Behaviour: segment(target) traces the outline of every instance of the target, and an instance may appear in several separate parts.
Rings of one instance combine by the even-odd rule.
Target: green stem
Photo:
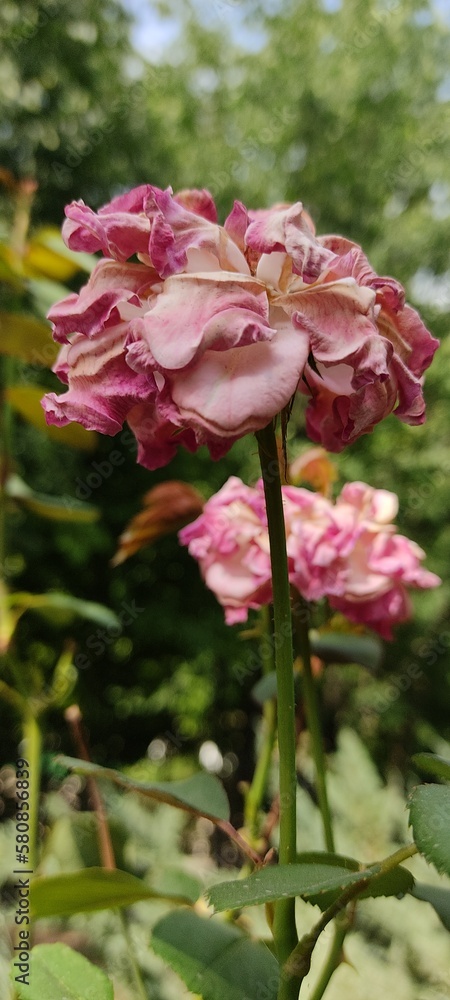
[[[280,863],[287,864],[296,862],[296,780],[295,753],[296,749],[292,630],[285,529],[279,464],[274,426],[271,422],[267,427],[257,433],[257,437],[267,512],[271,559],[274,615],[274,630],[273,634],[277,683],[277,698],[280,806],[280,832],[279,855]],[[273,930],[276,951],[281,970],[278,1000],[297,1000],[299,989],[299,980],[284,970],[284,963],[298,942],[295,920],[295,898],[276,902]]]
[[[262,728],[262,743],[251,784],[246,796],[245,807],[245,826],[254,841],[259,835],[258,815],[267,784],[269,771],[271,763],[276,731],[276,704],[275,699],[268,699],[263,705]],[[273,670],[273,648],[270,635],[269,609],[265,606],[261,610],[260,616],[263,633],[260,645],[260,652],[264,676]]]
[[[329,953],[318,980],[312,992],[309,997],[309,1000],[321,1000],[330,981],[333,974],[341,963],[343,959],[343,944],[349,928],[349,920],[346,914],[340,914],[335,921],[333,939]]]
[[[39,803],[40,799],[41,755],[42,736],[40,727],[37,719],[31,708],[27,705],[23,718],[24,751],[23,756],[28,761],[29,767],[29,866],[35,873],[38,860]]]
[[[326,783],[326,763],[316,686],[311,667],[311,655],[309,635],[309,611],[308,604],[300,595],[296,595],[293,613],[294,632],[298,651],[301,657],[303,666],[303,684],[306,718],[311,740],[312,753],[315,766],[317,795],[322,819],[326,848],[331,853],[335,853],[334,839]]]
[[[126,917],[121,908],[117,910],[119,916],[123,935],[127,945],[127,952],[129,961],[138,995],[143,1000],[148,1000],[148,995],[145,989],[140,970],[136,957],[134,944],[131,937]]]

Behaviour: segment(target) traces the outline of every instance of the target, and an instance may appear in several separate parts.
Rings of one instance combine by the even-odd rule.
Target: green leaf
[[[199,772],[186,779],[176,781],[155,783],[139,782],[129,778],[121,772],[65,756],[57,758],[60,762],[75,772],[112,781],[127,790],[137,792],[156,801],[162,802],[201,816],[209,818],[214,822],[227,821],[229,817],[229,803],[222,785],[218,779],[206,772]]]
[[[11,607],[19,610],[21,614],[28,610],[33,610],[43,613],[50,611],[61,611],[73,617],[77,615],[108,628],[117,628],[120,624],[120,620],[113,611],[101,604],[76,598],[71,595],[57,592],[50,592],[46,594],[37,595],[26,592],[18,592],[10,595],[7,599]]]
[[[205,919],[190,911],[179,911],[168,915],[155,925],[151,942],[153,950],[178,974],[191,992],[207,1000],[276,1000],[279,979],[278,962],[264,943],[252,941],[234,926],[209,919]]]
[[[413,763],[422,772],[436,778],[441,778],[450,782],[450,762],[440,756],[430,753],[420,753],[415,755],[411,758]]]
[[[84,956],[61,943],[55,944],[43,944],[35,946],[32,951],[30,957],[29,986],[15,981],[18,997],[22,1000],[113,1000],[114,993],[112,984],[101,969],[91,964]],[[14,979],[18,970],[13,969]]]
[[[181,878],[178,884],[179,888],[173,884],[164,890],[150,887],[133,875],[123,871],[92,867],[73,872],[44,877],[37,877],[31,882],[30,899],[31,912],[35,918],[44,918],[105,909],[130,906],[139,901],[153,899],[165,899],[184,904],[194,902],[198,897],[198,891],[192,900],[192,885],[187,895],[181,889]]]
[[[162,868],[152,874],[152,889],[163,898],[177,898],[182,899],[187,903],[195,904],[203,890],[203,886],[199,879],[180,869],[174,868]]]
[[[298,864],[269,866],[256,872],[245,879],[221,883],[208,890],[209,902],[219,911],[264,903],[283,898],[300,896],[324,909],[334,901],[347,886],[361,882],[361,896],[396,895],[407,891],[413,886],[413,879],[409,872],[399,868],[387,875],[380,874],[378,865],[372,865],[362,869],[350,859],[336,857],[336,862],[330,860],[331,855],[326,856],[326,860],[315,860],[321,856],[315,852],[312,856],[314,860]],[[349,863],[356,865],[356,869],[349,871]],[[371,885],[365,884],[368,878]]]
[[[60,498],[35,492],[18,476],[14,474],[9,476],[5,486],[5,491],[8,496],[37,515],[53,520],[74,523],[92,523],[99,519],[100,513],[99,509],[94,506],[70,497]]]
[[[0,352],[7,355],[18,358],[26,362],[40,365],[48,368],[52,367],[60,347],[53,341],[49,324],[30,315],[18,313],[11,313],[0,311]]]
[[[356,663],[375,671],[381,665],[383,654],[383,645],[380,639],[374,636],[358,635],[347,633],[311,633],[311,651],[326,663]]]
[[[450,889],[438,887],[416,882],[412,891],[412,895],[416,898],[427,902],[432,905],[445,928],[450,931]]]
[[[47,390],[40,386],[13,386],[6,390],[6,399],[18,414],[47,435],[50,439],[84,451],[93,451],[97,444],[97,438],[95,433],[87,430],[78,423],[71,423],[66,426],[59,427],[47,424],[44,411],[41,404],[41,399]]]
[[[260,678],[251,691],[252,698],[259,704],[261,705],[265,702],[277,696],[277,681],[275,671],[271,671]],[[298,678],[298,674],[294,674],[295,680],[296,682]]]
[[[428,861],[433,864],[440,873],[450,874],[450,788],[440,785],[429,784],[416,787],[410,796],[409,805],[410,824],[413,831],[414,840],[419,850]]]
[[[60,656],[54,669],[50,688],[43,698],[43,711],[48,707],[62,707],[70,696],[76,684],[78,677],[78,672],[73,662],[73,649],[70,644],[69,648],[65,649]]]

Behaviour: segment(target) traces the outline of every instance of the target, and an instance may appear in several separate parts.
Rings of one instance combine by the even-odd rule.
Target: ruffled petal
[[[126,363],[123,347],[125,325],[108,329],[94,340],[89,340],[77,333],[70,345],[64,345],[55,367],[58,372],[63,372],[69,386],[68,392],[58,395],[54,393],[47,394],[42,401],[48,423],[62,426],[72,421],[80,422],[87,430],[95,430],[105,434],[114,435],[120,430],[129,412],[139,400],[149,400],[156,394],[156,385],[153,379],[134,373]]]
[[[195,427],[201,432],[219,437],[231,435],[238,437],[261,428],[287,405],[295,390],[305,364],[309,348],[308,339],[292,329],[278,330],[277,336],[271,341],[262,342],[222,352],[206,351],[199,364],[173,376],[170,382],[171,398],[182,416],[183,421]]]
[[[95,213],[81,200],[72,202],[65,209],[66,219],[62,231],[63,238],[70,249],[92,253],[100,251],[106,256],[123,262],[135,254],[148,251],[151,222],[144,209],[150,185],[142,185],[118,197]]]
[[[226,352],[233,348],[272,339],[277,331],[270,326],[268,320],[268,303],[265,287],[254,279],[218,272],[214,274],[177,275],[167,279],[162,292],[146,315],[130,324],[128,362],[134,367],[134,358],[139,359],[139,371],[143,363],[163,371],[180,370],[187,367],[207,350]],[[141,342],[147,346],[149,355],[146,361]]]
[[[173,198],[170,189],[163,191],[153,187],[147,199],[146,209],[153,219],[149,248],[150,259],[163,279],[185,270],[188,262],[188,250],[193,249],[207,249],[217,257],[218,269],[227,271],[249,273],[248,266],[242,253],[224,229],[204,218],[191,212]]]
[[[53,306],[48,313],[48,318],[54,324],[53,333],[54,339],[62,344],[74,333],[81,333],[88,337],[92,337],[99,333],[105,325],[116,322],[120,319],[118,308],[119,304],[124,303],[140,306],[142,300],[147,301],[159,279],[155,272],[141,264],[121,264],[114,261],[102,260],[94,269],[87,284],[82,288],[79,294],[71,294]]]
[[[301,201],[289,207],[281,206],[259,214],[249,226],[246,232],[245,241],[247,246],[261,254],[268,254],[281,251],[287,253],[292,259],[294,272],[302,276],[305,282],[314,281],[333,256],[332,252],[320,245],[311,229],[309,216],[305,213]]]

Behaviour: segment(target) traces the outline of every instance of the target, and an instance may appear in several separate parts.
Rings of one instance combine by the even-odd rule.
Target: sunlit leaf
[[[28,985],[17,981],[17,969],[12,969],[18,996],[21,1000],[83,1000],[113,1000],[114,993],[112,983],[98,966],[93,965],[82,955],[63,943],[36,945],[31,952]]]
[[[99,519],[100,513],[99,509],[94,506],[70,497],[60,498],[35,492],[19,477],[15,474],[9,477],[5,485],[5,491],[6,495],[34,513],[48,519],[76,523],[92,523]]]
[[[50,325],[32,316],[25,314],[0,311],[0,352],[23,360],[27,362],[51,368],[56,358],[59,347],[52,339]]]
[[[450,876],[450,787],[434,784],[426,784],[414,788],[409,800],[409,814],[414,840],[419,850],[427,860],[435,866],[437,870]]]
[[[78,678],[78,673],[73,661],[74,646],[71,644],[63,652],[59,658],[54,669],[50,688],[43,697],[43,703],[42,707],[44,710],[49,707],[60,707],[64,705],[72,693]]]
[[[218,779],[206,772],[199,772],[186,779],[176,781],[152,783],[134,781],[121,772],[90,763],[63,756],[58,760],[75,772],[112,781],[127,790],[136,792],[157,801],[166,803],[198,815],[205,816],[217,822],[229,820],[229,803],[223,787]]]
[[[155,889],[128,872],[97,867],[90,867],[74,872],[35,878],[31,882],[30,898],[31,912],[35,918],[42,918],[74,914],[80,912],[90,912],[105,909],[130,906],[142,900],[166,899],[179,904],[189,904],[198,898],[198,890],[192,900],[192,889],[187,893],[181,890],[181,878],[179,884],[179,888]]]
[[[279,980],[278,962],[264,943],[252,941],[234,926],[202,918],[190,911],[178,911],[167,915],[154,926],[151,944],[153,949],[180,977],[191,992],[209,1000],[276,1000]]]
[[[80,270],[91,272],[96,259],[87,254],[76,254],[68,249],[62,239],[58,229],[51,227],[44,227],[37,232],[29,243],[24,258],[24,273],[31,276],[42,275],[47,278],[61,282],[67,281]]]
[[[10,285],[17,291],[21,291],[23,280],[21,274],[22,266],[20,257],[12,251],[9,247],[2,243],[0,246],[0,280]]]
[[[46,423],[44,411],[41,404],[41,400],[46,391],[44,387],[30,386],[17,386],[8,388],[6,394],[7,400],[16,411],[34,426],[45,433],[51,439],[78,449],[89,451],[93,451],[97,443],[97,435],[74,422],[62,427],[57,427]]]
[[[23,613],[27,610],[34,610],[40,612],[53,611],[62,611],[71,616],[79,616],[108,628],[114,628],[121,624],[115,613],[100,603],[81,600],[69,594],[54,592],[38,595],[26,592],[19,592],[9,595],[8,600],[9,606]]]

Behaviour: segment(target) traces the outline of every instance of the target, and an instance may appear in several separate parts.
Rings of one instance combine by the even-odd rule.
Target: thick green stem
[[[280,832],[279,859],[282,864],[296,863],[296,779],[295,756],[296,742],[291,613],[285,530],[279,464],[274,427],[272,422],[257,434],[268,521],[272,574],[274,621],[273,635],[277,681],[277,704],[278,726],[280,804]],[[295,899],[289,899],[276,902],[273,929],[275,946],[281,971],[278,1000],[297,1000],[299,989],[299,982],[296,976],[286,973],[283,967],[288,956],[295,947],[298,941],[295,920]]]
[[[38,861],[39,806],[40,798],[41,756],[42,737],[39,722],[31,709],[28,705],[24,712],[23,721],[24,751],[22,756],[28,761],[29,769],[29,866],[35,873]]]
[[[311,656],[309,636],[309,611],[307,603],[297,594],[294,603],[293,621],[297,649],[302,660],[303,668],[303,685],[306,719],[311,740],[312,753],[315,766],[317,795],[322,819],[326,849],[334,854],[335,850],[331,816],[328,799],[326,783],[326,763],[316,686],[311,667]]]

